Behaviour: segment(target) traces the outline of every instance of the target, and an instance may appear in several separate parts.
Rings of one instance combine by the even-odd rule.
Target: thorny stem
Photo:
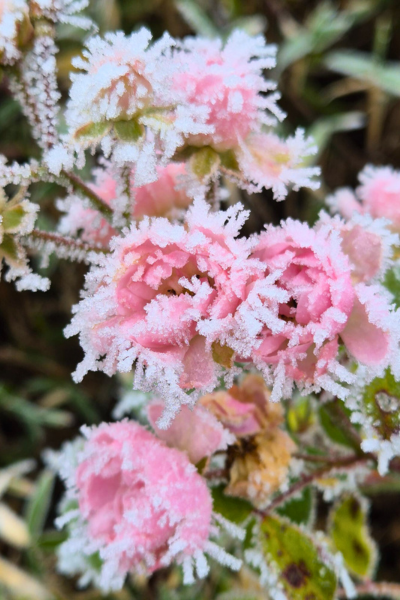
[[[106,254],[109,252],[107,248],[101,247],[93,246],[85,242],[53,233],[37,229],[33,229],[27,237],[27,239],[32,239],[41,241],[45,243],[48,242],[52,243],[56,246],[65,248],[71,251],[76,251],[93,252]]]
[[[400,599],[400,584],[385,582],[367,582],[356,587],[357,597],[363,596],[388,597],[395,599]],[[337,592],[339,598],[346,598],[347,596],[344,589]]]
[[[313,482],[327,475],[332,471],[350,468],[366,462],[373,457],[370,455],[365,455],[361,457],[356,455],[351,455],[337,460],[334,464],[330,464],[326,466],[316,470],[311,473],[304,476],[297,481],[285,492],[276,497],[265,510],[256,510],[255,512],[262,517],[266,516],[276,508],[285,502],[291,497],[306,487]]]
[[[74,173],[63,170],[61,173],[72,185],[75,190],[82,193],[84,195],[89,199],[95,209],[102,214],[103,217],[109,221],[113,220],[112,219],[113,212],[110,206],[103,201],[90,187],[88,187],[82,179]]]

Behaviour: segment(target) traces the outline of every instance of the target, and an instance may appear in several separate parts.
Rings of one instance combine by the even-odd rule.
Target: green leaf
[[[390,439],[393,433],[398,433],[400,430],[400,383],[396,381],[389,369],[383,378],[375,378],[365,389],[363,395],[363,403],[367,414],[372,420],[376,429],[384,439]]]
[[[29,531],[32,537],[38,537],[43,531],[51,501],[53,490],[55,477],[53,472],[49,470],[44,470],[37,482],[35,491],[27,507],[26,515],[26,519]]]
[[[120,140],[130,142],[135,142],[143,136],[144,132],[144,127],[135,120],[127,121],[121,121],[114,122],[114,130],[116,135]]]
[[[188,25],[192,28],[195,33],[204,37],[213,38],[219,37],[219,32],[207,15],[197,2],[194,0],[176,0],[175,4],[179,12]]]
[[[111,123],[105,122],[95,123],[91,122],[77,130],[75,134],[76,139],[83,138],[94,139],[102,137],[110,131],[111,127]]]
[[[396,308],[400,308],[400,268],[396,265],[395,267],[387,271],[385,275],[384,284],[387,289],[392,293],[393,297],[393,301],[396,306]]]
[[[46,552],[54,553],[61,544],[68,539],[68,533],[65,531],[50,530],[45,532],[38,538],[37,543],[37,547]]]
[[[233,150],[229,150],[224,152],[219,153],[220,160],[222,166],[231,171],[239,171],[239,165],[235,154]]]
[[[400,97],[400,63],[391,62],[387,61],[383,63],[377,60],[372,56],[366,53],[345,50],[334,52],[328,55],[324,61],[326,66],[332,70],[365,82],[384,91],[389,94]]]
[[[214,511],[219,513],[228,520],[238,524],[243,522],[252,512],[253,508],[250,503],[243,499],[225,495],[224,490],[225,486],[223,484],[212,488],[213,506]]]
[[[220,158],[218,154],[212,148],[208,147],[204,147],[194,153],[190,159],[190,165],[194,175],[198,177],[201,181],[213,175],[217,170],[220,164]]]
[[[295,524],[309,524],[313,516],[314,502],[314,496],[311,487],[306,487],[302,492],[301,496],[291,499],[282,506],[277,509],[277,511],[280,515],[285,517]]]
[[[330,523],[329,530],[330,536],[335,549],[341,552],[347,568],[353,574],[361,578],[370,577],[376,565],[377,554],[375,544],[369,534],[367,526],[367,507],[365,502],[359,497],[353,494],[345,497],[338,502],[332,509],[329,519]]]
[[[308,430],[315,422],[315,412],[313,408],[311,398],[309,397],[299,397],[294,399],[287,411],[287,425],[291,432],[295,434],[301,434]]]
[[[0,257],[3,255],[7,259],[14,261],[18,260],[19,256],[18,246],[13,236],[5,234],[3,237],[2,243],[0,245]]]
[[[359,111],[355,111],[351,112],[335,114],[328,117],[321,118],[315,121],[314,125],[308,130],[308,134],[313,138],[318,149],[318,156],[320,156],[327,146],[333,134],[342,131],[349,131],[364,128],[366,121],[366,115]],[[315,161],[315,155],[309,159]]]
[[[279,579],[283,586],[289,600],[333,600],[337,584],[335,573],[320,557],[318,550],[311,539],[295,525],[291,525],[285,518],[269,515],[263,521],[261,527],[261,543],[266,557],[274,563],[277,568]]]
[[[21,223],[26,214],[24,208],[19,204],[15,205],[8,209],[6,204],[6,209],[3,214],[3,220],[2,225],[5,231],[16,229]]]
[[[327,402],[319,407],[318,413],[321,426],[329,438],[337,444],[352,448],[354,447],[354,443],[351,438],[343,428],[341,425],[340,415],[336,414],[334,402]],[[342,410],[345,410],[344,406]]]

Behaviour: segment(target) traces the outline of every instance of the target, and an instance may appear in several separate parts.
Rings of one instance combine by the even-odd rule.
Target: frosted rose
[[[400,232],[400,172],[396,171],[389,167],[376,167],[368,166],[359,174],[359,179],[361,184],[357,189],[357,196],[360,198],[363,212],[368,212],[373,218],[384,217],[391,221],[393,230]]]
[[[250,374],[245,376],[240,385],[235,385],[226,391],[219,391],[203,396],[200,401],[202,405],[212,412],[225,427],[237,436],[252,435],[266,429],[274,428],[283,422],[283,410],[281,404],[270,402],[270,391],[261,376]]]
[[[272,189],[275,200],[281,200],[285,198],[289,187],[297,190],[301,187],[308,187],[314,189],[319,188],[319,183],[315,178],[319,175],[320,171],[318,167],[310,167],[304,165],[305,158],[316,153],[316,149],[313,140],[304,137],[304,132],[299,129],[295,135],[284,140],[270,132],[252,133],[241,144],[237,155],[241,173],[250,184],[250,191],[259,191],[263,188]]]
[[[174,59],[181,68],[174,78],[174,86],[183,92],[187,103],[205,109],[207,114],[206,123],[211,129],[209,134],[193,135],[187,136],[187,142],[192,145],[211,145],[218,150],[226,150],[236,147],[253,130],[259,130],[262,123],[270,124],[275,121],[270,115],[283,116],[275,103],[277,95],[263,96],[263,92],[275,89],[275,84],[263,78],[261,70],[275,66],[275,47],[266,46],[263,36],[250,37],[242,31],[237,30],[230,37],[223,48],[221,41],[197,38],[186,38],[174,53]],[[269,110],[270,114],[265,113],[265,109]]]
[[[359,180],[361,185],[357,188],[355,193],[351,190],[347,188],[339,189],[326,200],[328,204],[334,212],[338,212],[348,219],[355,213],[368,214],[375,218],[383,218],[388,219],[391,223],[391,229],[395,232],[400,232],[400,172],[395,170],[390,167],[375,167],[368,165],[359,175]]]
[[[131,176],[131,192],[134,199],[132,214],[133,218],[140,219],[146,216],[165,216],[171,218],[179,215],[181,210],[186,209],[193,200],[179,186],[180,178],[185,172],[185,165],[181,163],[171,163],[166,166],[157,168],[158,181],[138,187],[134,187],[134,169]],[[110,239],[118,233],[113,226],[96,211],[83,205],[80,198],[73,196],[58,202],[58,208],[67,214],[61,218],[58,229],[62,234],[75,236],[79,234],[82,240],[104,246],[108,246]],[[113,208],[118,208],[118,190],[117,179],[110,168],[96,169],[94,173],[95,181],[90,186],[98,196]]]
[[[237,342],[236,351],[243,349],[243,357],[250,356],[273,386],[273,399],[290,393],[293,380],[308,389],[328,389],[342,395],[346,392],[333,382],[337,377],[348,381],[352,378],[336,361],[340,339],[355,358],[366,365],[380,367],[388,364],[392,353],[391,332],[393,325],[393,315],[385,297],[379,289],[360,283],[355,285],[352,280],[350,263],[341,246],[341,235],[329,224],[318,225],[314,230],[306,224],[288,219],[279,227],[268,226],[266,232],[261,234],[253,256],[261,260],[265,267],[265,279],[254,283],[248,290],[248,296],[238,312]],[[246,331],[251,333],[253,344],[246,342]]]
[[[236,439],[221,424],[212,413],[200,406],[196,406],[192,410],[185,406],[183,406],[178,414],[170,425],[167,430],[161,429],[157,426],[157,421],[162,415],[164,411],[164,403],[160,401],[153,401],[148,408],[148,418],[157,436],[165,442],[168,446],[173,447],[186,452],[191,462],[196,464],[205,457],[210,457],[218,450],[226,450],[229,444],[233,443]]]
[[[229,470],[229,484],[225,491],[228,494],[245,498],[251,500],[257,507],[264,507],[272,493],[276,492],[287,479],[289,466],[292,454],[296,448],[295,444],[287,433],[279,429],[273,429],[239,441],[236,446],[231,447],[229,458],[230,463]]]
[[[399,246],[399,237],[388,228],[390,222],[386,219],[374,219],[367,215],[354,214],[349,220],[343,221],[337,216],[332,218],[322,211],[316,227],[321,223],[326,227],[330,227],[339,233],[341,240],[341,248],[350,260],[352,279],[354,283],[367,282],[380,279],[391,265],[395,246]]]
[[[66,331],[67,335],[80,334],[80,340],[87,356],[74,375],[78,382],[87,371],[100,369],[111,375],[117,371],[129,371],[136,362],[135,387],[139,389],[155,388],[167,400],[168,415],[175,414],[180,404],[193,404],[200,393],[214,389],[223,364],[229,368],[232,364],[232,351],[218,345],[219,339],[232,327],[234,314],[244,297],[247,283],[261,271],[258,262],[247,258],[255,242],[236,238],[246,215],[237,204],[227,212],[211,213],[205,202],[198,201],[188,210],[185,226],[170,223],[165,219],[144,220],[138,227],[133,226],[125,236],[112,239],[112,253],[104,258],[103,266],[92,269],[87,276],[85,298],[74,308],[75,316]],[[199,390],[187,396],[185,390]]]
[[[192,563],[196,564],[198,574],[201,578],[209,572],[204,552],[224,558],[235,569],[241,564],[209,540],[212,529],[212,499],[204,479],[197,472],[184,453],[167,447],[151,433],[136,423],[124,421],[119,423],[101,425],[85,432],[87,438],[72,464],[67,468],[62,464],[62,472],[67,483],[69,497],[77,499],[78,509],[60,518],[60,526],[71,519],[69,539],[60,548],[60,568],[68,573],[87,571],[86,580],[93,579],[103,590],[120,589],[128,573],[150,573],[175,561],[183,565],[186,582],[192,581]],[[100,557],[99,573],[92,566],[92,573],[85,557],[96,554]],[[80,558],[74,569],[68,561],[69,556]],[[62,462],[71,461],[71,452],[67,452]]]

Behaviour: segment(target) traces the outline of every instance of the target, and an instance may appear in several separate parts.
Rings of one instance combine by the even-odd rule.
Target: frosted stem
[[[87,186],[81,178],[72,172],[62,171],[62,175],[66,178],[73,187],[75,191],[82,193],[91,203],[94,208],[106,219],[111,222],[112,221],[113,211],[91,188]]]

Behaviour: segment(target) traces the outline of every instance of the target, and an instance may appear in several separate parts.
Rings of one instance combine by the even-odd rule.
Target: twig
[[[377,597],[384,597],[382,596],[390,597],[394,599],[400,599],[400,584],[384,582],[370,582],[357,586],[356,589],[357,596],[361,596],[370,595]],[[347,598],[346,594],[344,590],[339,590],[337,593],[339,598]]]
[[[304,476],[297,481],[285,492],[281,494],[273,500],[265,510],[256,510],[257,514],[264,517],[274,510],[293,496],[313,482],[327,475],[332,471],[350,468],[359,464],[371,460],[371,455],[360,457],[356,455],[352,455],[339,460],[335,463],[326,466],[316,470],[309,474]]]
[[[80,192],[86,196],[90,201],[95,209],[102,214],[103,217],[109,221],[112,219],[113,211],[109,205],[103,200],[88,186],[85,183],[80,177],[73,173],[63,170],[61,173],[72,185],[74,189]]]
[[[67,258],[79,261],[85,261],[88,253],[90,252],[94,252],[98,254],[106,254],[110,251],[105,247],[94,246],[80,240],[63,236],[58,234],[37,229],[33,229],[28,235],[24,237],[22,241],[27,245],[34,248],[46,248],[51,252],[52,252],[59,248],[59,256],[62,258]]]

